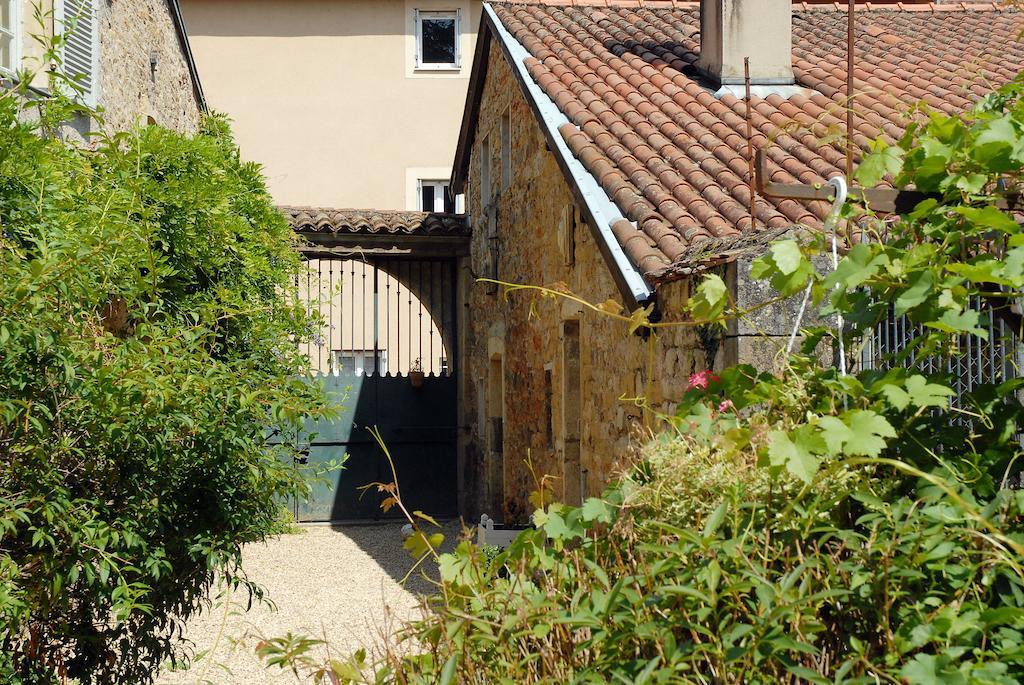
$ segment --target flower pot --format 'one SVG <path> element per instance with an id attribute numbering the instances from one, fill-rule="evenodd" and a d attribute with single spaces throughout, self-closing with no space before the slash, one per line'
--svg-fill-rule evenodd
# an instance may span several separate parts
<path id="1" fill-rule="evenodd" d="M 412 387 L 417 388 L 421 387 L 423 383 L 424 377 L 423 371 L 410 371 L 409 376 L 410 382 Z"/>

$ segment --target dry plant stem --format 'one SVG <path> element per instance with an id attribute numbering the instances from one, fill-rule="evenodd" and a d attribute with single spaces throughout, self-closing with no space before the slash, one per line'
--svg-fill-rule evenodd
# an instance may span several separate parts
<path id="1" fill-rule="evenodd" d="M 224 597 L 224 609 L 215 639 L 213 644 L 209 649 L 206 655 L 207 659 L 200 674 L 197 679 L 197 684 L 207 682 L 206 677 L 214 656 L 226 629 L 226 624 L 231 604 L 230 597 L 226 594 L 226 589 L 222 589 L 221 596 Z"/>
<path id="2" fill-rule="evenodd" d="M 524 284 L 518 284 L 487 278 L 479 278 L 476 282 L 497 284 L 506 288 L 506 296 L 514 292 L 522 290 L 532 290 L 547 296 L 564 298 L 577 303 L 586 308 L 626 323 L 635 323 L 633 318 L 606 310 L 578 296 L 548 287 Z M 639 327 L 650 330 L 666 328 L 701 326 L 716 323 L 723 323 L 734 318 L 742 318 L 760 310 L 786 300 L 790 297 L 780 295 L 745 309 L 724 313 L 720 316 L 710 319 L 686 321 L 652 322 L 645 320 L 640 322 Z"/>
<path id="3" fill-rule="evenodd" d="M 367 428 L 384 453 L 393 477 L 394 495 L 397 505 L 415 532 L 421 536 L 429 552 L 419 559 L 401 581 L 403 583 L 410 577 L 412 573 L 428 556 L 433 556 L 434 560 L 439 560 L 439 554 L 430 541 L 428 536 L 423 533 L 418 524 L 415 517 L 407 510 L 401 497 L 397 474 L 393 458 L 377 426 Z M 448 600 L 448 589 L 445 583 L 440 585 L 447 603 Z"/>

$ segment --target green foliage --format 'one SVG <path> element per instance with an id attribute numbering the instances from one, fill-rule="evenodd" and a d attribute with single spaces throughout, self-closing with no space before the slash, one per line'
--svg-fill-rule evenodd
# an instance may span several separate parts
<path id="1" fill-rule="evenodd" d="M 525 532 L 495 558 L 467 542 L 440 559 L 441 591 L 425 620 L 412 623 L 403 636 L 422 648 L 396 654 L 341 681 L 438 683 L 454 660 L 452 683 L 564 682 L 734 683 L 843 682 L 1015 683 L 1024 677 L 1024 581 L 1020 559 L 1024 544 L 1024 496 L 1004 487 L 1005 457 L 1020 453 L 1014 439 L 982 440 L 983 448 L 935 454 L 927 437 L 941 430 L 949 415 L 928 410 L 946 398 L 903 369 L 864 375 L 864 380 L 842 379 L 806 361 L 795 364 L 786 380 L 742 366 L 688 397 L 676 422 L 677 431 L 653 443 L 644 460 L 625 481 L 576 508 L 555 503 L 534 513 L 535 530 Z M 779 434 L 814 457 L 815 468 L 769 458 Z M 726 396 L 755 412 L 722 408 Z M 894 406 L 886 398 L 895 387 L 903 393 Z M 994 390 L 1007 401 L 1012 387 Z"/>
<path id="2" fill-rule="evenodd" d="M 704 278 L 698 286 L 689 302 L 689 309 L 696 319 L 704 321 L 712 321 L 721 317 L 728 303 L 728 292 L 727 287 L 721 277 L 716 274 L 711 274 Z"/>
<path id="3" fill-rule="evenodd" d="M 287 447 L 267 445 L 267 431 L 293 431 L 304 416 L 326 412 L 318 391 L 299 377 L 304 367 L 293 341 L 307 336 L 309 317 L 283 298 L 300 266 L 288 226 L 273 206 L 257 166 L 241 162 L 224 120 L 210 117 L 195 137 L 153 126 L 94 139 L 89 147 L 65 145 L 46 127 L 73 108 L 62 98 L 27 105 L 26 92 L 0 93 L 0 593 L 0 682 L 42 683 L 69 678 L 82 683 L 143 683 L 172 651 L 183 621 L 200 607 L 216 573 L 234 584 L 247 583 L 238 568 L 241 545 L 280 529 L 281 499 L 304 487 Z M 26 116 L 23 105 L 41 110 L 42 117 Z"/>
<path id="4" fill-rule="evenodd" d="M 861 182 L 871 184 L 883 178 L 933 194 L 905 216 L 881 223 L 864 206 L 846 210 L 869 239 L 852 247 L 832 274 L 817 274 L 810 258 L 829 246 L 825 237 L 807 244 L 783 240 L 755 263 L 754 273 L 787 297 L 811 285 L 822 315 L 841 314 L 850 326 L 846 349 L 893 312 L 924 328 L 908 349 L 878 367 L 843 376 L 811 353 L 823 339 L 840 335 L 826 328 L 807 331 L 804 354 L 788 357 L 779 376 L 742 366 L 700 376 L 683 399 L 666 433 L 655 440 L 629 475 L 599 497 L 576 508 L 539 499 L 531 529 L 494 558 L 466 541 L 439 559 L 440 587 L 424 619 L 410 623 L 401 635 L 411 649 L 388 652 L 379 662 L 352 658 L 341 682 L 459 683 L 922 683 L 1007 685 L 1024 681 L 1024 493 L 1009 486 L 1022 469 L 1022 379 L 979 385 L 957 397 L 949 375 L 925 375 L 908 361 L 923 354 L 958 363 L 965 339 L 988 340 L 978 310 L 997 316 L 1019 335 L 1024 331 L 1016 306 L 1024 281 L 1024 235 L 1006 193 L 1018 193 L 1024 161 L 1024 81 L 995 92 L 963 118 L 927 113 L 896 146 L 877 145 L 858 170 Z M 732 315 L 724 282 L 712 274 L 695 287 L 690 310 L 697 323 Z"/>

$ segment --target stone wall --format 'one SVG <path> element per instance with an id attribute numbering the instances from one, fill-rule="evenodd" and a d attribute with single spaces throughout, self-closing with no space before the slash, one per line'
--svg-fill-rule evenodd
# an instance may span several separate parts
<path id="1" fill-rule="evenodd" d="M 725 268 L 725 280 L 730 290 L 731 298 L 737 309 L 749 312 L 743 319 L 729 319 L 717 359 L 716 368 L 740 364 L 750 364 L 761 370 L 779 372 L 785 359 L 785 352 L 798 320 L 798 328 L 825 327 L 834 328 L 837 324 L 835 317 L 821 317 L 813 302 L 808 302 L 802 313 L 803 293 L 780 301 L 779 294 L 765 281 L 751 278 L 752 263 L 759 255 L 755 253 L 739 257 Z M 817 349 L 817 355 L 823 364 L 839 363 L 830 338 L 826 338 Z M 828 273 L 833 269 L 830 257 L 826 254 L 819 254 L 811 259 L 819 273 Z M 806 240 L 797 230 L 779 237 Z M 803 338 L 798 334 L 794 340 L 794 351 L 799 352 Z"/>
<path id="2" fill-rule="evenodd" d="M 596 494 L 628 463 L 654 426 L 632 398 L 643 397 L 657 410 L 668 411 L 685 390 L 688 375 L 707 366 L 706 356 L 692 327 L 673 328 L 646 340 L 628 332 L 625 324 L 586 310 L 568 300 L 518 292 L 505 297 L 501 289 L 475 280 L 482 277 L 529 285 L 555 285 L 594 303 L 623 301 L 589 228 L 584 224 L 563 175 L 502 52 L 493 44 L 470 165 L 467 203 L 473 222 L 473 242 L 466 275 L 466 322 L 462 334 L 462 510 L 470 518 L 484 512 L 523 522 L 532 510 L 526 498 L 536 487 L 526 460 L 530 460 L 535 475 L 552 474 L 556 496 L 572 502 Z M 679 281 L 659 289 L 659 303 L 665 320 L 679 320 L 689 284 Z M 508 111 L 511 128 L 511 184 L 502 190 L 501 121 Z M 489 141 L 494 199 L 488 203 L 481 200 L 481 161 L 486 137 Z"/>
<path id="3" fill-rule="evenodd" d="M 108 128 L 123 131 L 138 123 L 144 124 L 153 122 L 172 129 L 190 133 L 196 131 L 200 118 L 200 111 L 192 81 L 167 0 L 101 0 L 97 3 L 100 13 L 100 105 L 105 111 L 104 117 Z"/>

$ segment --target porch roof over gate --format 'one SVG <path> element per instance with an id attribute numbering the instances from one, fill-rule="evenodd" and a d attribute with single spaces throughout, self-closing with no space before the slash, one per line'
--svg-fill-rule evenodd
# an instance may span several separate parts
<path id="1" fill-rule="evenodd" d="M 308 255 L 366 253 L 418 257 L 453 257 L 468 253 L 470 231 L 465 215 L 442 213 L 392 210 L 315 208 L 311 207 L 281 206 L 280 210 L 285 216 L 293 230 L 309 242 L 301 250 Z"/>
<path id="2" fill-rule="evenodd" d="M 284 206 L 281 209 L 294 230 L 303 233 L 362 234 L 393 234 L 449 236 L 469 236 L 469 231 L 464 215 L 413 211 L 342 209 Z"/>

